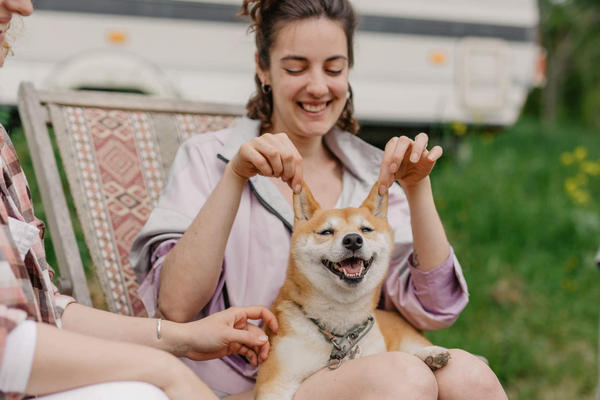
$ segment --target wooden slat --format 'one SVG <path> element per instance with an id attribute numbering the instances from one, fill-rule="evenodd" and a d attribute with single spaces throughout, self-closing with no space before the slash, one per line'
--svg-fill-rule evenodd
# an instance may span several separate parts
<path id="1" fill-rule="evenodd" d="M 92 305 L 83 266 L 70 217 L 68 208 L 46 124 L 47 113 L 41 105 L 35 89 L 31 83 L 26 82 L 21 84 L 19 92 L 18 107 L 31 155 L 47 218 L 47 222 L 52 236 L 52 241 L 58 261 L 61 277 L 69 281 L 73 288 L 73 294 L 79 303 L 88 306 Z"/>
<path id="2" fill-rule="evenodd" d="M 108 93 L 92 91 L 37 91 L 39 100 L 43 104 L 53 103 L 59 105 L 64 105 L 78 107 L 91 107 L 141 111 L 150 112 L 182 113 L 189 114 L 209 114 L 230 115 L 239 116 L 245 114 L 245 107 L 227 104 L 194 102 L 185 100 L 164 98 L 135 94 L 115 93 Z"/>

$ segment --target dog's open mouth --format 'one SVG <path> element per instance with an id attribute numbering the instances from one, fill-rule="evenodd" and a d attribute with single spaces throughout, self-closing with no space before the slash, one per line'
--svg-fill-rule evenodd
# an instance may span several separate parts
<path id="1" fill-rule="evenodd" d="M 321 262 L 333 273 L 342 279 L 350 283 L 359 283 L 364 277 L 366 273 L 372 264 L 374 259 L 374 257 L 368 260 L 366 260 L 356 257 L 352 257 L 338 262 L 334 262 L 324 259 Z"/>

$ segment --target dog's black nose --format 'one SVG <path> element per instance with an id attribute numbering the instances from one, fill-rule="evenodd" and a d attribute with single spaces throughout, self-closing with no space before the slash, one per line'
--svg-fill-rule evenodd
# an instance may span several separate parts
<path id="1" fill-rule="evenodd" d="M 344 238 L 342 242 L 343 246 L 352 251 L 355 251 L 361 248 L 363 243 L 363 238 L 358 234 L 349 234 L 344 237 Z"/>

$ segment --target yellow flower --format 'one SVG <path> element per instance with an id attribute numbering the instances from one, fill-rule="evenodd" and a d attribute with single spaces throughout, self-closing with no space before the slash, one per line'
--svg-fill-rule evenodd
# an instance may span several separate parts
<path id="1" fill-rule="evenodd" d="M 492 133 L 488 132 L 484 132 L 481 136 L 480 141 L 481 139 L 482 144 L 486 145 L 490 145 L 493 144 L 494 139 L 494 135 Z"/>
<path id="2" fill-rule="evenodd" d="M 567 271 L 571 271 L 578 267 L 580 265 L 580 261 L 579 257 L 575 256 L 572 256 L 568 258 L 567 263 Z"/>
<path id="3" fill-rule="evenodd" d="M 560 159 L 561 164 L 565 166 L 569 166 L 573 164 L 575 162 L 575 158 L 573 154 L 569 152 L 564 152 L 566 153 L 561 154 Z"/>
<path id="4" fill-rule="evenodd" d="M 592 162 L 594 161 L 584 160 L 580 165 L 580 169 L 582 172 L 592 176 L 596 176 L 600 175 L 600 163 Z"/>
<path id="5" fill-rule="evenodd" d="M 577 182 L 572 178 L 567 178 L 565 181 L 564 186 L 565 192 L 570 195 L 579 189 L 579 186 Z"/>
<path id="6" fill-rule="evenodd" d="M 576 160 L 578 161 L 582 161 L 587 158 L 588 154 L 588 150 L 586 147 L 582 146 L 577 146 L 579 147 L 576 147 L 573 153 Z"/>
<path id="7" fill-rule="evenodd" d="M 467 128 L 466 124 L 458 122 L 456 122 L 452 124 L 452 129 L 455 135 L 458 136 L 462 136 L 467 132 Z"/>
<path id="8" fill-rule="evenodd" d="M 589 179 L 588 176 L 582 173 L 578 173 L 574 178 L 578 185 L 581 186 L 585 186 L 589 183 Z"/>
<path id="9" fill-rule="evenodd" d="M 574 192 L 571 194 L 573 200 L 576 204 L 585 205 L 589 204 L 590 200 L 590 196 L 589 193 L 583 190 L 578 190 Z"/>

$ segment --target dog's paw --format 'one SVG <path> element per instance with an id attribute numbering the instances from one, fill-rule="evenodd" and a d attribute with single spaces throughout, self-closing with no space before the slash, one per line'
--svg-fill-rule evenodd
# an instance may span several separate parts
<path id="1" fill-rule="evenodd" d="M 448 350 L 444 348 L 437 346 L 427 346 L 411 352 L 423 361 L 429 366 L 432 371 L 434 371 L 446 365 L 449 360 L 451 356 Z"/>

